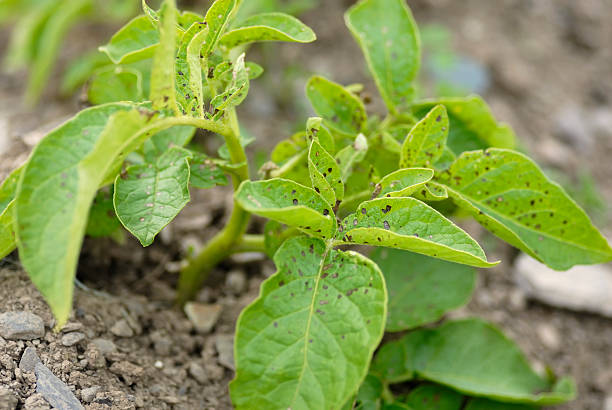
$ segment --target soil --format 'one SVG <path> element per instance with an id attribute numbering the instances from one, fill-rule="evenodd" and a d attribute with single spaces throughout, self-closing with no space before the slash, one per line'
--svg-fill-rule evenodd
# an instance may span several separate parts
<path id="1" fill-rule="evenodd" d="M 54 334 L 52 315 L 20 267 L 15 253 L 0 263 L 0 311 L 25 310 L 42 316 L 48 328 L 43 339 L 25 342 L 0 340 L 0 386 L 7 386 L 19 396 L 19 406 L 36 401 L 33 377 L 17 368 L 25 347 L 34 345 L 44 364 L 71 388 L 89 409 L 125 408 L 230 409 L 227 386 L 233 375 L 229 346 L 238 314 L 257 294 L 260 282 L 275 271 L 271 262 L 256 254 L 230 260 L 216 268 L 197 298 L 200 303 L 220 305 L 222 313 L 210 333 L 198 333 L 182 311 L 173 306 L 175 278 L 182 256 L 212 236 L 222 225 L 231 204 L 231 193 L 226 189 L 192 192 L 193 201 L 151 247 L 144 249 L 129 235 L 122 245 L 107 239 L 85 240 L 77 276 L 84 285 L 76 289 L 73 315 L 64 333 Z M 612 154 L 612 105 L 612 3 L 608 0 L 515 0 L 485 1 L 415 0 L 409 2 L 420 25 L 435 23 L 445 25 L 452 33 L 455 50 L 474 59 L 488 69 L 492 82 L 484 96 L 498 117 L 514 127 L 524 146 L 543 162 L 574 177 L 585 166 L 594 177 L 608 205 L 612 199 L 612 169 L 608 159 Z M 605 398 L 612 397 L 612 319 L 552 308 L 527 299 L 512 279 L 511 266 L 516 253 L 470 224 L 467 228 L 483 239 L 489 255 L 505 260 L 499 267 L 481 272 L 478 286 L 470 305 L 448 315 L 452 317 L 481 316 L 499 325 L 520 345 L 538 370 L 550 366 L 557 374 L 573 376 L 579 388 L 578 400 L 556 409 L 603 410 Z M 253 49 L 251 54 L 269 70 L 254 86 L 239 115 L 247 129 L 261 139 L 250 151 L 257 154 L 301 127 L 309 112 L 303 96 L 303 83 L 313 71 L 345 83 L 363 82 L 374 99 L 370 109 L 380 112 L 382 105 L 362 63 L 360 51 L 342 24 L 342 13 L 353 1 L 324 0 L 325 6 L 301 16 L 318 33 L 318 42 L 308 46 L 280 45 Z M 16 104 L 23 88 L 23 73 L 0 76 L 0 179 L 25 160 L 32 147 L 48 130 L 79 109 L 79 98 L 59 100 L 53 86 L 46 93 L 43 104 L 31 111 Z M 80 26 L 62 54 L 62 60 L 104 41 L 113 28 Z M 72 346 L 63 346 L 61 337 L 70 332 L 82 332 L 86 338 Z M 600 227 L 612 237 L 610 211 Z M 4 49 L 8 32 L 0 31 L 0 53 Z M 111 342 L 115 351 L 100 350 Z M 90 387 L 100 387 L 92 397 Z M 591 127 L 596 120 L 605 125 Z M 563 125 L 570 116 L 575 122 Z"/>

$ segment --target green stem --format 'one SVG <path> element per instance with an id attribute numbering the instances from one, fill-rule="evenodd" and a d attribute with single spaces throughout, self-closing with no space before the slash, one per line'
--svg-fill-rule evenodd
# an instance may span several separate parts
<path id="1" fill-rule="evenodd" d="M 265 241 L 263 235 L 252 235 L 246 234 L 241 237 L 240 243 L 239 241 L 236 248 L 232 250 L 232 253 L 257 252 L 265 252 Z"/>
<path id="2" fill-rule="evenodd" d="M 232 213 L 226 226 L 208 242 L 198 255 L 188 261 L 187 265 L 181 272 L 178 285 L 178 302 L 182 305 L 194 297 L 214 267 L 233 253 L 239 248 L 239 244 L 245 242 L 243 238 L 251 216 L 234 201 Z M 249 172 L 246 154 L 240 142 L 240 133 L 235 111 L 233 108 L 226 112 L 226 126 L 228 130 L 224 135 L 232 164 L 241 164 L 233 178 L 233 183 L 235 190 L 244 181 L 249 179 Z M 254 238 L 247 238 L 246 242 L 251 242 Z"/>

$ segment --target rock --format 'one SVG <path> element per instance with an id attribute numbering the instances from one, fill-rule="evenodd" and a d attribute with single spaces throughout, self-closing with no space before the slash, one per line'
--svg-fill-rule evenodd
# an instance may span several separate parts
<path id="1" fill-rule="evenodd" d="M 68 333 L 78 331 L 82 329 L 83 328 L 83 324 L 79 322 L 71 322 L 73 321 L 66 323 L 62 329 L 61 330 L 62 333 Z"/>
<path id="2" fill-rule="evenodd" d="M 86 335 L 80 332 L 72 332 L 66 334 L 62 336 L 61 341 L 62 345 L 68 347 L 72 346 L 84 340 Z"/>
<path id="3" fill-rule="evenodd" d="M 248 283 L 246 273 L 240 270 L 233 270 L 228 273 L 226 277 L 225 284 L 227 288 L 231 293 L 235 295 L 239 295 L 243 293 L 247 288 Z"/>
<path id="4" fill-rule="evenodd" d="M 0 410 L 13 410 L 17 407 L 18 403 L 18 399 L 12 391 L 5 387 L 0 387 Z"/>
<path id="5" fill-rule="evenodd" d="M 558 331 L 552 324 L 548 323 L 542 323 L 536 328 L 536 332 L 545 347 L 553 351 L 557 351 L 561 346 L 561 338 Z"/>
<path id="6" fill-rule="evenodd" d="M 208 380 L 208 378 L 204 369 L 202 366 L 195 362 L 191 362 L 188 368 L 188 371 L 191 376 L 197 381 L 201 384 L 205 384 Z"/>
<path id="7" fill-rule="evenodd" d="M 612 396 L 609 396 L 605 398 L 604 407 L 603 405 L 603 410 L 612 410 Z"/>
<path id="8" fill-rule="evenodd" d="M 93 386 L 81 390 L 81 398 L 83 402 L 88 403 L 92 402 L 96 396 L 101 387 L 99 386 Z"/>
<path id="9" fill-rule="evenodd" d="M 0 336 L 6 339 L 13 340 L 29 340 L 41 338 L 44 336 L 45 332 L 43 319 L 38 316 L 30 312 L 18 311 L 13 312 L 6 312 L 0 315 Z"/>
<path id="10" fill-rule="evenodd" d="M 35 393 L 26 399 L 24 405 L 24 410 L 46 410 L 51 409 L 48 402 L 45 399 L 40 393 Z"/>
<path id="11" fill-rule="evenodd" d="M 576 266 L 565 272 L 555 271 L 523 253 L 517 260 L 514 267 L 514 275 L 519 286 L 524 289 L 529 297 L 544 303 L 554 306 L 574 310 L 596 313 L 612 318 L 612 271 L 609 265 Z"/>
<path id="12" fill-rule="evenodd" d="M 107 354 L 115 353 L 117 350 L 116 345 L 111 341 L 106 339 L 100 338 L 95 338 L 97 339 L 93 339 L 91 343 L 104 355 L 109 355 Z"/>
<path id="13" fill-rule="evenodd" d="M 36 391 L 42 395 L 52 407 L 62 410 L 71 410 L 84 409 L 83 407 L 66 384 L 65 384 L 58 378 L 45 366 L 40 362 L 35 365 L 35 373 L 37 378 L 36 385 Z"/>
<path id="14" fill-rule="evenodd" d="M 35 348 L 30 346 L 25 349 L 20 360 L 19 365 L 19 369 L 25 372 L 34 372 L 36 364 L 40 362 L 40 358 L 38 356 Z"/>
<path id="15" fill-rule="evenodd" d="M 185 313 L 195 328 L 198 333 L 205 334 L 210 332 L 218 320 L 223 306 L 216 304 L 203 304 L 195 302 L 190 302 L 185 305 L 184 309 Z"/>
<path id="16" fill-rule="evenodd" d="M 134 332 L 133 330 L 125 319 L 122 319 L 118 321 L 110 328 L 110 332 L 114 335 L 120 337 L 129 338 L 134 336 Z"/>
<path id="17" fill-rule="evenodd" d="M 105 367 L 106 363 L 105 356 L 100 350 L 94 343 L 89 343 L 85 352 L 84 355 L 89 367 L 93 369 L 100 369 Z"/>
<path id="18" fill-rule="evenodd" d="M 123 378 L 126 384 L 131 385 L 134 383 L 134 380 L 140 378 L 144 373 L 144 369 L 141 367 L 126 361 L 119 361 L 114 363 L 113 363 L 109 369 L 111 372 L 120 376 Z"/>
<path id="19" fill-rule="evenodd" d="M 218 353 L 218 363 L 231 370 L 235 370 L 234 363 L 234 350 L 233 346 L 234 342 L 234 336 L 230 334 L 222 334 L 216 336 L 215 343 L 215 347 Z"/>

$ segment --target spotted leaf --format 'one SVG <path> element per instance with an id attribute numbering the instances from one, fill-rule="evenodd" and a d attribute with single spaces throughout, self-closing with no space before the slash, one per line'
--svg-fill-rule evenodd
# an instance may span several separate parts
<path id="1" fill-rule="evenodd" d="M 311 141 L 308 158 L 308 165 L 313 188 L 317 192 L 333 207 L 336 205 L 336 201 L 341 201 L 344 196 L 344 186 L 341 177 L 340 168 L 332 156 L 322 147 L 317 138 Z"/>
<path id="2" fill-rule="evenodd" d="M 243 21 L 236 27 L 224 34 L 220 41 L 221 45 L 231 48 L 244 44 L 255 42 L 268 41 L 282 41 L 289 42 L 308 43 L 315 40 L 316 36 L 312 30 L 296 18 L 290 15 L 282 13 L 262 13 L 250 17 Z"/>
<path id="3" fill-rule="evenodd" d="M 401 169 L 385 176 L 376 185 L 373 197 L 406 197 L 411 195 L 422 187 L 433 178 L 434 174 L 433 170 L 425 168 L 408 168 L 404 169 Z"/>
<path id="4" fill-rule="evenodd" d="M 412 128 L 405 140 L 403 144 L 401 153 L 400 166 L 405 168 L 417 166 L 431 166 L 436 163 L 443 155 L 449 128 L 449 122 L 445 107 L 438 104 L 425 117 Z"/>

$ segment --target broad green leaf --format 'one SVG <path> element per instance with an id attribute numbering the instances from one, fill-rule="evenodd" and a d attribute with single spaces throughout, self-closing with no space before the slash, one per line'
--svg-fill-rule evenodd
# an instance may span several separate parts
<path id="1" fill-rule="evenodd" d="M 223 170 L 216 164 L 214 160 L 203 154 L 199 153 L 192 153 L 193 157 L 190 161 L 190 184 L 196 188 L 205 189 L 211 188 L 215 186 L 223 186 L 228 184 L 228 181 Z"/>
<path id="2" fill-rule="evenodd" d="M 93 237 L 108 237 L 115 236 L 122 228 L 121 224 L 116 215 L 113 202 L 113 197 L 112 186 L 98 191 L 90 209 L 86 230 L 86 235 Z"/>
<path id="3" fill-rule="evenodd" d="M 462 409 L 463 399 L 462 395 L 445 387 L 437 385 L 425 384 L 427 385 L 421 385 L 410 392 L 404 401 L 408 405 L 415 410 L 458 410 Z"/>
<path id="4" fill-rule="evenodd" d="M 16 243 L 14 229 L 14 207 L 15 201 L 11 201 L 0 213 L 0 259 L 2 259 L 13 251 L 16 247 Z"/>
<path id="5" fill-rule="evenodd" d="M 464 98 L 452 98 L 420 101 L 412 106 L 413 114 L 419 118 L 423 117 L 434 107 L 441 104 L 446 107 L 449 119 L 450 126 L 447 141 L 447 145 L 454 153 L 458 155 L 465 151 L 494 147 L 499 148 L 514 148 L 516 139 L 512 130 L 508 125 L 498 123 L 485 102 L 477 95 Z"/>
<path id="6" fill-rule="evenodd" d="M 122 28 L 113 36 L 108 44 L 99 48 L 99 50 L 107 54 L 114 64 L 125 64 L 145 59 L 152 58 L 159 43 L 160 39 L 159 31 L 147 16 L 140 16 L 133 19 Z"/>
<path id="7" fill-rule="evenodd" d="M 456 204 L 469 212 L 486 228 L 504 240 L 553 268 L 563 270 L 577 264 L 593 264 L 612 261 L 612 250 L 607 241 L 593 225 L 587 215 L 565 192 L 560 186 L 550 181 L 532 161 L 522 154 L 513 151 L 498 149 L 464 153 L 442 177 L 441 181 Z"/>
<path id="8" fill-rule="evenodd" d="M 415 410 L 413 409 L 407 405 L 400 402 L 394 402 L 389 404 L 385 404 L 382 406 L 382 410 Z"/>
<path id="9" fill-rule="evenodd" d="M 221 37 L 225 31 L 230 18 L 233 13 L 236 6 L 236 0 L 215 0 L 206 13 L 205 19 L 208 29 L 208 34 L 204 43 L 201 51 L 204 58 L 208 59 L 210 54 L 214 51 Z"/>
<path id="10" fill-rule="evenodd" d="M 290 226 L 296 227 L 308 234 L 325 239 L 333 237 L 336 227 L 336 222 L 330 205 L 318 194 L 312 189 L 299 184 L 293 181 L 282 179 L 274 179 L 270 180 L 253 182 L 249 181 L 243 182 L 235 195 L 236 200 L 243 208 L 249 212 L 269 218 Z"/>
<path id="11" fill-rule="evenodd" d="M 425 329 L 412 332 L 397 341 L 391 342 L 381 348 L 372 365 L 372 370 L 393 382 L 405 381 L 415 378 L 428 380 L 441 384 L 468 395 L 486 397 L 499 401 L 541 405 L 549 405 L 560 404 L 575 397 L 575 387 L 569 379 L 562 379 L 553 385 L 532 370 L 525 357 L 514 343 L 503 335 L 497 328 L 478 319 L 467 319 L 458 321 L 448 322 L 436 329 Z M 392 372 L 386 371 L 385 366 L 391 366 Z"/>
<path id="12" fill-rule="evenodd" d="M 376 375 L 368 374 L 359 388 L 356 397 L 350 399 L 343 408 L 343 410 L 348 410 L 352 409 L 359 410 L 378 410 L 381 408 L 382 398 L 384 387 L 380 378 Z"/>
<path id="13" fill-rule="evenodd" d="M 70 312 L 72 301 L 73 281 L 80 248 L 85 230 L 90 205 L 107 172 L 137 139 L 147 137 L 146 133 L 139 132 L 148 120 L 147 113 L 136 110 L 130 104 L 108 104 L 81 111 L 78 115 L 50 133 L 37 145 L 23 171 L 17 194 L 15 206 L 16 232 L 21 261 L 32 280 L 50 305 L 60 328 L 66 321 Z"/>
<path id="14" fill-rule="evenodd" d="M 420 41 L 417 27 L 411 13 L 404 0 L 365 0 L 352 7 L 345 15 L 346 24 L 361 47 L 372 75 L 387 106 L 393 112 L 400 111 L 410 103 L 414 95 L 414 84 L 420 67 Z"/>
<path id="15" fill-rule="evenodd" d="M 236 377 L 230 384 L 230 394 L 236 409 L 338 409 L 356 392 L 367 373 L 370 359 L 383 334 L 386 311 L 386 296 L 383 277 L 375 264 L 357 253 L 327 249 L 323 241 L 303 236 L 287 240 L 277 252 L 274 259 L 278 272 L 263 283 L 260 297 L 244 310 L 238 320 L 235 345 Z"/>
<path id="16" fill-rule="evenodd" d="M 276 252 L 284 241 L 282 234 L 285 231 L 286 227 L 282 224 L 273 220 L 268 220 L 264 227 L 264 241 L 265 253 L 271 258 L 273 258 Z"/>
<path id="17" fill-rule="evenodd" d="M 425 168 L 406 168 L 404 169 L 400 169 L 382 178 L 376 185 L 373 198 L 380 197 L 403 197 L 410 196 L 419 189 L 425 186 L 425 184 L 433 178 L 434 174 L 433 170 Z"/>
<path id="18" fill-rule="evenodd" d="M 306 86 L 306 94 L 318 116 L 322 117 L 325 120 L 325 124 L 335 131 L 348 136 L 354 136 L 361 132 L 367 119 L 365 109 L 363 103 L 354 95 L 349 92 L 342 86 L 320 76 L 313 76 L 309 80 Z"/>
<path id="19" fill-rule="evenodd" d="M 337 163 L 341 169 L 342 180 L 347 181 L 354 169 L 355 165 L 365 158 L 368 151 L 368 142 L 366 138 L 363 134 L 358 134 L 354 143 L 344 148 L 337 152 L 335 158 Z"/>
<path id="20" fill-rule="evenodd" d="M 405 251 L 392 249 L 375 249 L 370 258 L 376 263 L 384 274 L 389 296 L 388 315 L 386 331 L 393 332 L 411 329 L 439 320 L 446 312 L 460 307 L 468 302 L 475 286 L 476 276 L 475 270 L 467 266 L 444 261 Z"/>
<path id="21" fill-rule="evenodd" d="M 243 21 L 238 26 L 224 34 L 220 41 L 221 45 L 231 48 L 244 44 L 263 41 L 282 41 L 304 43 L 308 43 L 316 40 L 316 35 L 311 29 L 295 17 L 282 13 L 264 13 L 252 16 Z"/>
<path id="22" fill-rule="evenodd" d="M 479 398 L 471 399 L 465 408 L 465 410 L 537 410 L 540 408 L 527 405 L 496 402 L 490 400 Z"/>
<path id="23" fill-rule="evenodd" d="M 382 198 L 364 202 L 359 206 L 357 212 L 346 217 L 338 231 L 346 243 L 364 244 L 402 249 L 458 263 L 480 267 L 490 267 L 496 264 L 487 261 L 484 252 L 477 242 L 466 233 L 437 211 L 418 200 L 411 198 Z"/>
<path id="24" fill-rule="evenodd" d="M 160 30 L 160 42 L 154 53 L 151 80 L 151 88 L 150 99 L 153 103 L 153 108 L 157 110 L 167 110 L 178 114 L 178 111 L 175 86 L 175 63 L 176 39 L 177 35 L 176 31 L 177 17 L 175 0 L 164 0 L 160 12 L 161 16 L 159 28 Z"/>
<path id="25" fill-rule="evenodd" d="M 109 66 L 97 71 L 91 80 L 87 92 L 87 97 L 90 103 L 97 105 L 114 102 L 127 101 L 137 102 L 143 100 L 142 83 L 142 79 L 139 71 L 119 66 Z"/>
<path id="26" fill-rule="evenodd" d="M 427 183 L 415 192 L 413 196 L 418 199 L 423 201 L 430 202 L 440 201 L 448 199 L 448 193 L 446 188 L 442 185 L 437 184 L 433 183 Z"/>
<path id="27" fill-rule="evenodd" d="M 169 224 L 190 200 L 188 185 L 190 174 L 190 168 L 188 160 L 191 156 L 190 152 L 182 148 L 172 147 L 161 156 L 155 164 L 141 164 L 128 167 L 126 171 L 117 176 L 115 183 L 114 204 L 117 215 L 124 227 L 134 235 L 140 241 L 143 246 L 149 246 L 160 231 Z"/>
<path id="28" fill-rule="evenodd" d="M 159 15 L 157 11 L 148 6 L 146 0 L 142 0 L 141 5 L 144 12 L 147 18 L 153 23 L 155 23 L 159 21 Z"/>
<path id="29" fill-rule="evenodd" d="M 452 164 L 456 160 L 456 156 L 452 150 L 447 146 L 445 146 L 441 156 L 435 164 L 433 165 L 436 170 L 443 171 L 447 170 Z"/>
<path id="30" fill-rule="evenodd" d="M 245 62 L 244 60 L 245 56 L 243 52 L 237 59 L 233 66 L 232 80 L 224 92 L 214 98 L 211 102 L 212 107 L 220 111 L 239 105 L 246 97 L 248 93 L 250 85 L 248 73 L 246 70 Z"/>
<path id="31" fill-rule="evenodd" d="M 178 14 L 177 22 L 179 27 L 185 30 L 189 29 L 194 23 L 198 23 L 202 24 L 204 20 L 204 16 L 200 14 L 190 11 L 184 11 Z"/>
<path id="32" fill-rule="evenodd" d="M 310 146 L 308 158 L 308 165 L 313 188 L 318 193 L 324 198 L 331 207 L 336 206 L 337 201 L 341 201 L 344 196 L 344 186 L 342 181 L 340 168 L 332 156 L 322 147 L 317 138 L 314 138 Z"/>
<path id="33" fill-rule="evenodd" d="M 441 104 L 433 108 L 420 122 L 415 125 L 406 138 L 403 144 L 401 153 L 400 166 L 404 168 L 416 166 L 426 166 L 430 167 L 437 162 L 443 155 L 449 128 L 449 122 L 446 110 Z"/>
<path id="34" fill-rule="evenodd" d="M 11 172 L 5 180 L 0 185 L 0 214 L 8 207 L 9 203 L 13 201 L 15 197 L 19 180 L 23 169 L 23 165 Z"/>
<path id="35" fill-rule="evenodd" d="M 145 142 L 142 149 L 146 162 L 154 163 L 156 159 L 169 149 L 173 147 L 183 147 L 187 145 L 194 135 L 197 130 L 191 126 L 175 126 L 159 132 L 158 132 Z"/>

